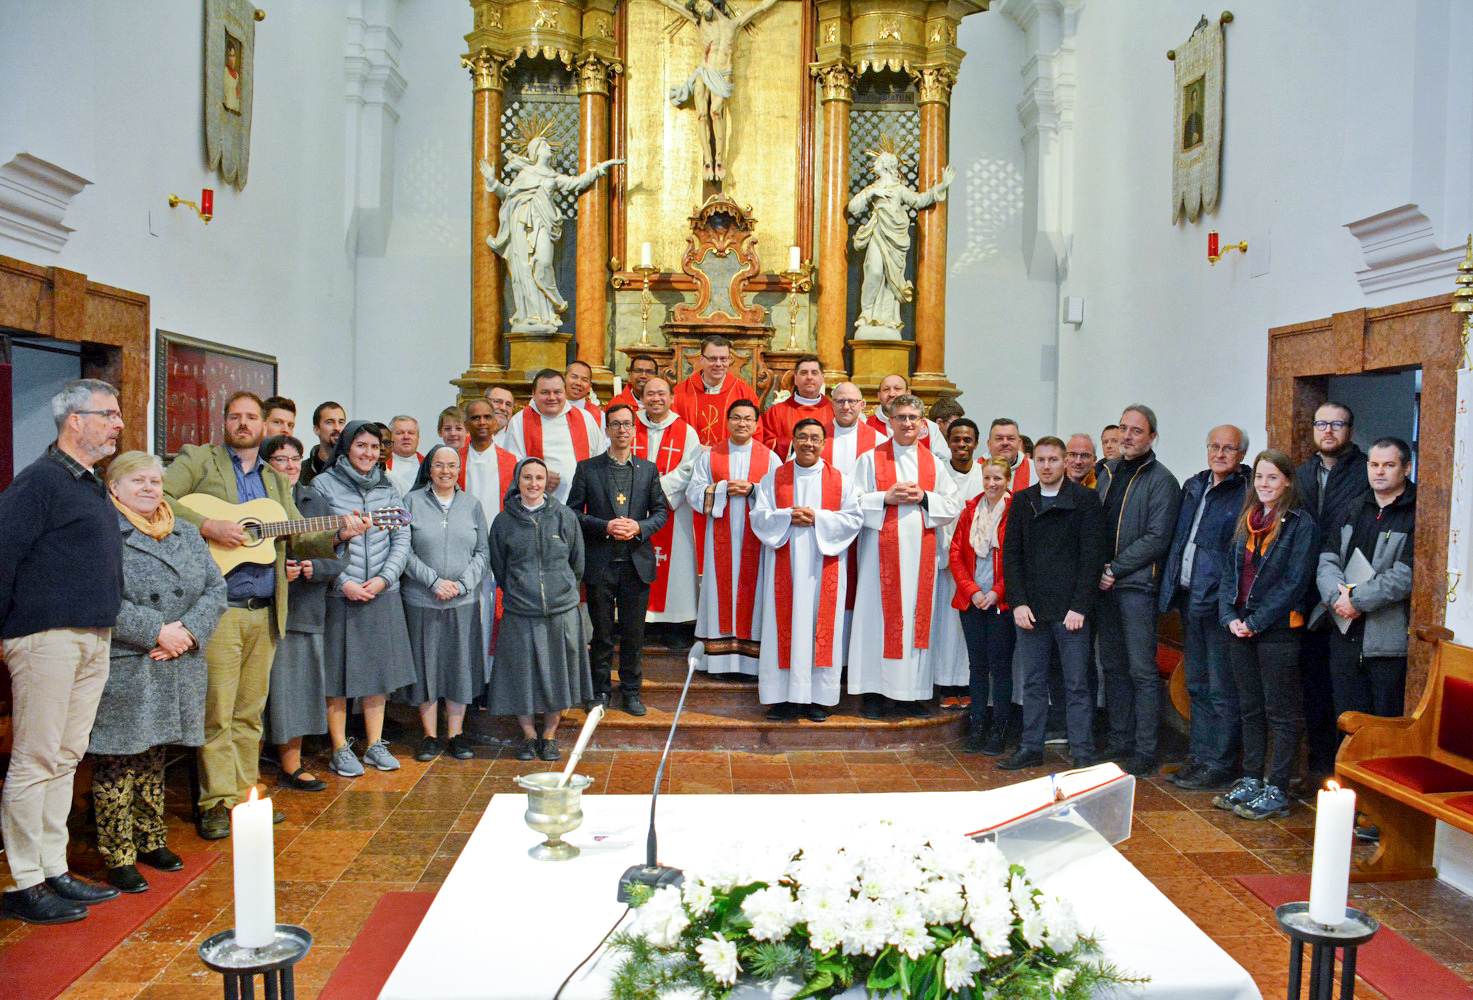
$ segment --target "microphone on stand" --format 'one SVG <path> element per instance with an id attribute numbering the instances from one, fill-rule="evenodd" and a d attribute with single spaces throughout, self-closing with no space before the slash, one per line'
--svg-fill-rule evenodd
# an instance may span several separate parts
<path id="1" fill-rule="evenodd" d="M 703 644 L 697 643 L 688 654 L 688 670 L 657 771 L 652 792 L 646 863 L 633 865 L 620 876 L 616 898 L 620 902 L 629 902 L 631 890 L 636 885 L 646 886 L 653 890 L 669 885 L 678 886 L 684 883 L 684 873 L 679 869 L 659 864 L 657 859 L 656 804 L 661 783 L 685 700 L 698 662 L 704 651 Z"/>

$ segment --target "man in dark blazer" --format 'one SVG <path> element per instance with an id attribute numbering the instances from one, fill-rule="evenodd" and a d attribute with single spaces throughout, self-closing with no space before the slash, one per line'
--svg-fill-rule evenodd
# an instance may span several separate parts
<path id="1" fill-rule="evenodd" d="M 639 692 L 642 680 L 641 657 L 650 586 L 657 573 L 655 553 L 650 540 L 671 515 L 655 464 L 632 454 L 636 418 L 632 407 L 618 402 L 605 411 L 605 428 L 609 442 L 608 451 L 577 463 L 567 503 L 579 519 L 586 540 L 584 581 L 592 624 L 591 667 L 595 699 L 609 705 L 617 608 L 620 658 L 619 679 L 624 711 L 638 717 L 647 713 Z"/>

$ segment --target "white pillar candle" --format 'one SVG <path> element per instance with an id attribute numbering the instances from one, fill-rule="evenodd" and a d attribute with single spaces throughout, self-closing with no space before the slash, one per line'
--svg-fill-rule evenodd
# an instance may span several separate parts
<path id="1" fill-rule="evenodd" d="M 799 246 L 791 246 L 789 256 L 789 265 L 788 270 L 795 273 L 801 269 L 801 251 Z"/>
<path id="2" fill-rule="evenodd" d="M 648 241 L 641 244 L 641 267 L 652 267 L 652 245 Z"/>
<path id="3" fill-rule="evenodd" d="M 259 948 L 274 942 L 276 925 L 274 879 L 273 808 L 271 798 L 259 798 L 253 787 L 249 799 L 232 808 L 232 846 L 234 870 L 234 905 L 236 945 L 245 948 Z"/>
<path id="4" fill-rule="evenodd" d="M 613 396 L 617 396 L 621 394 L 623 390 L 623 382 L 622 377 L 616 375 L 613 380 Z"/>
<path id="5" fill-rule="evenodd" d="M 1328 926 L 1337 926 L 1344 921 L 1348 895 L 1349 873 L 1354 831 L 1355 807 L 1355 793 L 1331 781 L 1317 795 L 1315 832 L 1309 906 L 1310 918 L 1316 922 Z"/>

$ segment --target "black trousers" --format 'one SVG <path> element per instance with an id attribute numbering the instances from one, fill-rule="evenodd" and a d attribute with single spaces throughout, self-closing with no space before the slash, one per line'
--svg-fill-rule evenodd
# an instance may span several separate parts
<path id="1" fill-rule="evenodd" d="M 1304 727 L 1300 665 L 1301 629 L 1276 628 L 1247 639 L 1229 637 L 1229 659 L 1233 670 L 1239 708 L 1242 740 L 1242 772 L 1244 776 L 1262 778 L 1286 793 L 1293 774 Z M 1271 737 L 1273 745 L 1271 758 L 1267 749 Z"/>
<path id="2" fill-rule="evenodd" d="M 1333 623 L 1314 631 L 1300 630 L 1303 634 L 1300 656 L 1302 697 L 1307 748 L 1307 768 L 1310 779 L 1316 783 L 1333 773 L 1335 757 L 1341 737 L 1338 731 L 1330 663 L 1331 633 L 1339 633 Z"/>
<path id="3" fill-rule="evenodd" d="M 968 607 L 960 612 L 960 620 L 969 655 L 969 694 L 971 701 L 969 712 L 969 729 L 974 734 L 985 735 L 989 722 L 989 691 L 991 696 L 990 726 L 997 730 L 1006 725 L 1010 714 L 1013 695 L 1012 665 L 1016 630 L 1011 613 Z"/>
<path id="4" fill-rule="evenodd" d="M 1333 687 L 1335 719 L 1345 711 L 1359 711 L 1378 716 L 1397 717 L 1404 714 L 1404 696 L 1407 661 L 1405 657 L 1362 657 L 1362 644 L 1355 635 L 1341 635 L 1336 629 L 1330 638 L 1329 667 Z"/>
<path id="5" fill-rule="evenodd" d="M 632 562 L 620 561 L 607 565 L 600 581 L 585 581 L 587 601 L 593 632 L 590 648 L 590 664 L 595 694 L 610 694 L 612 689 L 612 662 L 616 636 L 619 644 L 619 687 L 623 694 L 638 694 L 642 680 L 641 660 L 650 585 L 641 580 Z"/>

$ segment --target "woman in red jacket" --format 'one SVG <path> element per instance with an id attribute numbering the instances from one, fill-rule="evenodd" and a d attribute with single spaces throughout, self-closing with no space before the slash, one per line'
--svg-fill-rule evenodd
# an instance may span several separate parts
<path id="1" fill-rule="evenodd" d="M 1014 627 L 1004 597 L 1002 549 L 1011 497 L 1007 489 L 1012 470 L 1006 457 L 989 460 L 982 468 L 984 491 L 968 503 L 955 524 L 949 555 L 950 569 L 957 585 L 953 605 L 959 612 L 970 660 L 970 692 L 969 731 L 963 751 L 998 756 L 1004 752 L 1005 735 L 1012 704 L 1012 662 L 1015 637 Z"/>

